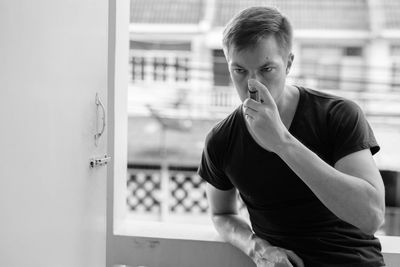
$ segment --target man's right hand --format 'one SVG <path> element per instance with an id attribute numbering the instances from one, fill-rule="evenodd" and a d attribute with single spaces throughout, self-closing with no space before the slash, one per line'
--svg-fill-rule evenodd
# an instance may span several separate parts
<path id="1" fill-rule="evenodd" d="M 279 247 L 273 246 L 266 241 L 254 235 L 252 239 L 252 250 L 250 254 L 252 259 L 255 263 L 257 267 L 304 267 L 304 264 L 300 257 L 299 257 L 292 251 L 284 249 Z"/>

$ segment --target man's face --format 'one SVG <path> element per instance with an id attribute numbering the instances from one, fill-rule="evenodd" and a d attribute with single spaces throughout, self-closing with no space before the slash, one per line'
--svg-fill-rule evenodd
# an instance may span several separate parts
<path id="1" fill-rule="evenodd" d="M 260 40 L 255 47 L 250 47 L 240 51 L 237 51 L 234 46 L 230 48 L 227 58 L 230 75 L 234 85 L 242 102 L 249 97 L 248 88 L 248 81 L 250 78 L 255 79 L 267 87 L 277 104 L 284 90 L 287 73 L 287 68 L 290 68 L 293 58 L 293 54 L 287 55 L 278 44 L 275 37 L 271 35 Z"/>

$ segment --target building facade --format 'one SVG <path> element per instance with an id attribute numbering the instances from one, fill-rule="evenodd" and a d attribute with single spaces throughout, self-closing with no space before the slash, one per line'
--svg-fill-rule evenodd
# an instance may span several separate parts
<path id="1" fill-rule="evenodd" d="M 223 27 L 234 14 L 245 7 L 265 4 L 277 7 L 290 19 L 294 28 L 294 46 L 295 62 L 288 80 L 322 90 L 333 91 L 356 100 L 361 105 L 368 115 L 375 116 L 398 115 L 400 111 L 395 104 L 400 98 L 400 2 L 393 0 L 364 0 L 350 1 L 344 0 L 330 1 L 326 0 L 246 1 L 214 0 L 166 1 L 149 1 L 131 0 L 130 50 L 131 86 L 130 91 L 136 96 L 141 94 L 140 103 L 134 101 L 134 96 L 130 102 L 130 114 L 147 113 L 143 103 L 150 103 L 164 108 L 164 113 L 171 116 L 184 116 L 178 112 L 183 109 L 185 116 L 206 117 L 211 115 L 224 117 L 239 102 L 232 87 L 221 45 Z M 370 100 L 381 99 L 387 100 L 382 111 L 382 103 Z"/>

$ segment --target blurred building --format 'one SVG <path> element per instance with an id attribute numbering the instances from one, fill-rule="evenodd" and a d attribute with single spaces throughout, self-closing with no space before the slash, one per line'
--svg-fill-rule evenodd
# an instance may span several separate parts
<path id="1" fill-rule="evenodd" d="M 151 109 L 156 110 L 166 118 L 203 119 L 218 119 L 223 117 L 240 102 L 231 83 L 221 44 L 223 27 L 232 16 L 245 7 L 259 5 L 270 5 L 278 8 L 290 19 L 294 28 L 294 48 L 295 60 L 288 81 L 320 90 L 330 91 L 356 101 L 362 108 L 373 125 L 385 153 L 378 153 L 376 158 L 381 168 L 400 170 L 400 158 L 398 154 L 400 147 L 400 133 L 400 86 L 400 1 L 394 0 L 269 0 L 265 1 L 259 0 L 236 1 L 226 0 L 131 0 L 130 47 L 130 79 L 128 109 L 130 115 L 149 115 Z"/>
<path id="2" fill-rule="evenodd" d="M 367 114 L 389 116 L 400 113 L 398 106 L 385 104 L 384 109 L 369 102 L 371 98 L 385 98 L 386 92 L 400 92 L 400 2 L 395 0 L 335 0 L 271 0 L 267 1 L 257 0 L 238 1 L 224 0 L 147 0 L 131 0 L 130 50 L 131 78 L 135 96 L 142 91 L 140 103 L 131 102 L 130 113 L 138 113 L 147 112 L 142 103 L 156 103 L 183 107 L 185 113 L 194 116 L 207 117 L 211 114 L 222 116 L 238 102 L 231 87 L 225 59 L 221 47 L 222 28 L 232 16 L 240 10 L 248 6 L 263 5 L 275 6 L 288 16 L 294 28 L 294 48 L 295 60 L 290 77 L 292 81 L 322 90 L 342 90 L 352 98 L 357 98 Z M 390 103 L 400 99 L 398 94 L 392 95 Z M 375 96 L 367 93 L 380 93 Z"/>

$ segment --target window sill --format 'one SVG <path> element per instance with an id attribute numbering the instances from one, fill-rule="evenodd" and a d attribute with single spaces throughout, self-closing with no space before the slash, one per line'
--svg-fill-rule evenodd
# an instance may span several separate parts
<path id="1" fill-rule="evenodd" d="M 203 241 L 224 243 L 224 242 L 212 225 L 172 223 L 130 220 L 125 220 L 116 227 L 114 234 L 118 236 L 133 237 L 139 237 L 157 239 L 180 240 Z M 400 254 L 400 236 L 383 236 L 377 235 L 377 237 L 381 242 L 383 253 L 396 254 Z"/>
<path id="2" fill-rule="evenodd" d="M 398 254 L 400 255 L 400 236 L 378 236 L 376 237 L 380 240 L 382 247 L 382 251 L 383 253 Z"/>
<path id="3" fill-rule="evenodd" d="M 218 242 L 224 242 L 212 225 L 202 224 L 191 224 L 173 223 L 159 222 L 126 220 L 115 226 L 114 235 L 121 236 L 142 237 L 162 239 L 179 240 L 203 241 Z"/>
<path id="4" fill-rule="evenodd" d="M 164 266 L 165 264 L 169 266 L 213 266 L 228 267 L 253 266 L 252 261 L 237 249 L 224 242 L 212 225 L 167 223 L 143 221 L 125 220 L 116 225 L 113 236 L 109 237 L 107 254 L 109 266 L 121 265 L 136 266 Z M 388 267 L 395 267 L 400 266 L 400 236 L 377 236 L 381 240 L 383 256 Z"/>

